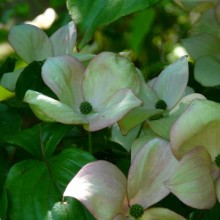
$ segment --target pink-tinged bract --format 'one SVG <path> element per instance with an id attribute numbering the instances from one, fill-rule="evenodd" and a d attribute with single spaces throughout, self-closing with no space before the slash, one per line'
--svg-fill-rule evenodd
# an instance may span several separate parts
<path id="1" fill-rule="evenodd" d="M 174 194 L 183 202 L 189 206 L 199 209 L 205 209 L 212 208 L 216 201 L 215 189 L 213 179 L 211 172 L 211 165 L 210 163 L 211 159 L 208 153 L 204 148 L 200 147 L 196 147 L 184 155 L 172 176 L 167 182 L 166 180 L 166 185 L 170 191 Z"/>
<path id="2" fill-rule="evenodd" d="M 170 138 L 172 150 L 175 156 L 179 159 L 183 157 L 185 153 L 197 146 L 203 146 L 209 153 L 211 156 L 213 162 L 216 156 L 220 153 L 220 141 L 219 137 L 220 133 L 220 104 L 212 101 L 206 100 L 194 100 L 189 106 L 186 110 L 177 120 L 174 124 L 171 130 Z"/>
<path id="3" fill-rule="evenodd" d="M 104 220 L 108 220 L 112 219 L 117 220 L 131 220 L 134 218 L 128 214 L 131 206 L 137 204 L 143 207 L 145 213 L 139 218 L 145 220 L 145 216 L 147 216 L 153 220 L 153 217 L 158 217 L 160 219 L 172 217 L 171 219 L 183 220 L 184 218 L 166 209 L 159 208 L 147 209 L 152 205 L 164 198 L 170 192 L 163 183 L 170 177 L 178 162 L 172 155 L 167 142 L 157 138 L 146 143 L 143 148 L 136 155 L 132 162 L 129 172 L 127 180 L 120 170 L 114 165 L 106 161 L 96 161 L 88 164 L 80 170 L 76 176 L 71 181 L 68 185 L 63 195 L 73 197 L 82 202 L 97 219 Z M 158 160 L 158 155 L 160 156 L 160 160 Z"/>
<path id="4" fill-rule="evenodd" d="M 97 161 L 88 164 L 81 169 L 78 173 L 71 181 L 68 185 L 64 192 L 63 196 L 68 196 L 73 197 L 81 201 L 96 218 L 101 220 L 111 220 L 116 215 L 124 212 L 123 202 L 126 197 L 126 178 L 120 170 L 114 165 L 106 161 Z"/>
<path id="5" fill-rule="evenodd" d="M 146 143 L 138 153 L 137 153 L 132 162 L 132 166 L 130 168 L 128 176 L 128 196 L 130 204 L 141 204 L 145 209 L 156 203 L 168 195 L 169 191 L 163 183 L 170 177 L 176 166 L 178 162 L 173 156 L 168 142 L 164 140 L 158 138 L 154 138 Z"/>
<path id="6" fill-rule="evenodd" d="M 142 104 L 142 103 L 135 95 L 139 89 L 139 83 L 136 70 L 131 62 L 126 58 L 110 52 L 103 52 L 96 56 L 88 65 L 85 70 L 80 61 L 73 57 L 67 55 L 48 58 L 42 68 L 42 76 L 45 83 L 57 96 L 60 101 L 55 100 L 53 103 L 51 98 L 33 91 L 28 91 L 24 97 L 24 101 L 30 104 L 32 109 L 38 117 L 41 115 L 40 119 L 47 121 L 48 117 L 52 121 L 56 121 L 67 124 L 83 124 L 85 129 L 91 131 L 99 130 L 113 124 L 123 117 L 130 110 Z M 83 114 L 80 109 L 80 105 L 84 102 L 89 102 L 92 107 L 92 111 L 87 114 Z M 59 113 L 64 113 L 59 116 L 53 113 L 58 110 Z M 61 109 L 62 105 L 67 110 L 67 114 Z M 56 109 L 56 102 L 58 105 L 59 109 Z M 40 100 L 39 96 L 44 98 Z M 73 113 L 69 113 L 71 109 Z M 72 117 L 66 117 L 71 115 Z"/>

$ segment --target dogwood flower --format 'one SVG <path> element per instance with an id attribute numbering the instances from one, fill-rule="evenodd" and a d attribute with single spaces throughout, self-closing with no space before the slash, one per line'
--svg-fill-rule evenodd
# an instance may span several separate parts
<path id="1" fill-rule="evenodd" d="M 206 100 L 194 100 L 189 106 L 185 112 L 179 117 L 172 127 L 170 139 L 172 150 L 175 156 L 179 159 L 183 157 L 187 152 L 193 149 L 198 146 L 202 146 L 209 153 L 209 157 L 207 160 L 207 166 L 212 172 L 215 183 L 216 194 L 219 202 L 220 200 L 220 162 L 220 137 L 219 139 L 220 131 L 220 104 L 212 101 Z M 202 158 L 202 154 L 197 154 L 200 155 Z"/>
<path id="2" fill-rule="evenodd" d="M 84 67 L 80 61 L 70 56 L 61 56 L 48 58 L 42 68 L 42 77 L 47 86 L 54 92 L 60 101 L 53 99 L 38 92 L 29 90 L 25 93 L 24 101 L 30 104 L 30 106 L 38 118 L 44 121 L 55 121 L 67 124 L 83 124 L 85 129 L 91 131 L 95 131 L 111 125 L 124 116 L 129 110 L 142 104 L 142 102 L 134 95 L 138 93 L 139 87 L 139 83 L 136 70 L 132 62 L 131 62 L 126 58 L 110 52 L 102 52 L 93 59 L 91 60 L 86 69 Z"/>
<path id="3" fill-rule="evenodd" d="M 169 194 L 169 190 L 165 187 L 164 182 L 173 170 L 177 161 L 173 158 L 169 148 L 162 141 L 154 139 L 142 149 L 132 162 L 127 179 L 121 171 L 114 165 L 109 162 L 100 160 L 88 164 L 81 169 L 68 185 L 64 192 L 63 196 L 69 196 L 77 199 L 84 204 L 97 220 L 142 219 L 147 219 L 151 220 L 155 219 L 162 220 L 184 220 L 184 218 L 170 210 L 163 208 L 148 208 L 159 201 Z"/>
<path id="4" fill-rule="evenodd" d="M 175 62 L 166 67 L 159 75 L 159 76 L 155 78 L 146 84 L 143 76 L 139 75 L 141 83 L 141 88 L 138 96 L 143 102 L 143 106 L 140 107 L 128 113 L 123 119 L 118 122 L 123 135 L 127 134 L 129 130 L 154 115 L 160 114 L 164 115 L 171 110 L 186 93 L 187 88 L 188 76 L 188 66 L 187 57 L 183 56 Z M 150 125 L 150 121 L 148 121 Z"/>
<path id="5" fill-rule="evenodd" d="M 142 139 L 138 145 L 143 145 L 134 151 L 132 156 L 131 165 L 129 170 L 127 179 L 121 171 L 114 165 L 106 161 L 96 161 L 88 164 L 82 168 L 70 182 L 66 188 L 63 195 L 73 197 L 83 203 L 96 219 L 101 220 L 137 219 L 144 220 L 151 220 L 155 219 L 162 220 L 180 220 L 185 219 L 172 211 L 162 208 L 152 208 L 151 206 L 166 197 L 172 190 L 179 199 L 189 205 L 196 208 L 208 208 L 215 203 L 215 195 L 212 189 L 213 183 L 211 175 L 204 168 L 205 161 L 197 156 L 197 152 L 191 152 L 179 162 L 175 158 L 171 152 L 169 142 L 159 138 L 154 138 L 144 143 Z"/>
<path id="6" fill-rule="evenodd" d="M 149 127 L 145 122 L 145 124 L 142 129 L 141 125 L 135 127 L 130 130 L 127 135 L 122 135 L 121 131 L 117 123 L 112 127 L 112 131 L 111 136 L 112 141 L 119 143 L 123 147 L 128 151 L 130 151 L 132 144 L 135 140 L 138 135 L 139 137 L 146 136 L 159 136 L 167 140 L 171 139 L 170 138 L 170 131 L 172 126 L 178 118 L 187 108 L 192 101 L 196 99 L 207 99 L 202 95 L 197 93 L 193 93 L 183 97 L 175 106 L 175 107 L 168 112 L 165 116 L 161 118 L 156 120 L 148 121 Z M 134 108 L 133 112 L 137 110 L 135 109 Z M 142 107 L 138 107 L 136 108 L 140 108 Z"/>
<path id="7" fill-rule="evenodd" d="M 145 132 L 149 132 L 149 130 L 151 130 L 161 137 L 162 137 L 168 140 L 170 139 L 170 131 L 172 126 L 181 114 L 185 111 L 192 101 L 196 100 L 197 99 L 206 99 L 204 96 L 198 93 L 193 93 L 183 97 L 174 107 L 174 108 L 169 111 L 165 116 L 156 120 L 148 120 L 147 122 L 149 126 L 149 127 L 146 128 L 149 129 Z"/>

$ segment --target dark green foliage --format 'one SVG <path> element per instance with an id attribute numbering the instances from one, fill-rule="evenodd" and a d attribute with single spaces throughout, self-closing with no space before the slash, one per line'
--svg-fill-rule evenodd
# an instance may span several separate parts
<path id="1" fill-rule="evenodd" d="M 51 210 L 53 205 L 62 198 L 62 193 L 69 182 L 82 166 L 95 159 L 87 153 L 75 148 L 68 148 L 70 149 L 63 150 L 61 154 L 55 156 L 48 160 L 40 161 L 31 159 L 22 161 L 14 165 L 10 170 L 6 181 L 5 188 L 7 192 L 9 204 L 9 219 L 14 220 L 21 219 L 25 220 L 34 219 L 38 220 L 49 219 L 50 214 L 49 210 Z"/>
<path id="2" fill-rule="evenodd" d="M 31 63 L 26 67 L 24 69 L 21 73 L 17 81 L 16 86 L 15 93 L 16 91 L 16 98 L 20 100 L 23 100 L 23 98 L 27 90 L 31 89 L 29 90 L 41 91 L 43 87 L 44 89 L 44 83 L 41 76 L 41 68 L 44 62 L 34 61 Z"/>
<path id="3" fill-rule="evenodd" d="M 0 142 L 16 133 L 17 132 L 21 129 L 21 119 L 18 113 L 14 110 L 6 105 L 7 104 L 0 103 Z"/>
<path id="4" fill-rule="evenodd" d="M 95 220 L 91 213 L 78 201 L 72 198 L 62 198 L 63 192 L 69 182 L 84 165 L 95 160 L 106 160 L 114 164 L 127 176 L 131 161 L 131 155 L 120 145 L 111 141 L 110 136 L 110 129 L 106 128 L 92 133 L 92 154 L 88 153 L 88 143 L 89 137 L 88 132 L 84 130 L 83 126 L 63 125 L 59 123 L 49 123 L 39 122 L 30 110 L 29 106 L 22 102 L 26 91 L 30 89 L 55 97 L 54 93 L 46 86 L 41 77 L 41 70 L 43 62 L 34 61 L 24 68 L 17 82 L 15 91 L 16 98 L 0 103 L 0 220 L 7 220 L 63 220 L 67 219 L 78 220 Z M 12 1 L 7 0 L 0 4 L 0 22 L 1 26 L 0 35 L 0 42 L 6 43 L 9 29 L 12 23 L 17 24 L 32 19 L 50 7 L 54 8 L 58 15 L 56 20 L 50 29 L 44 31 L 50 36 L 55 31 L 73 18 L 77 26 L 77 49 L 84 49 L 84 53 L 96 53 L 104 51 L 122 52 L 128 52 L 129 56 L 135 64 L 144 74 L 146 81 L 157 76 L 166 65 L 177 59 L 172 53 L 176 46 L 180 45 L 181 39 L 189 37 L 190 24 L 188 12 L 177 6 L 174 1 L 166 0 L 133 0 L 127 1 L 93 0 L 72 0 L 30 1 L 23 3 L 18 0 Z M 217 202 L 215 207 L 208 210 L 196 210 L 187 206 L 171 194 L 153 206 L 168 208 L 190 220 L 219 220 L 220 212 L 220 206 Z M 190 61 L 189 86 L 199 93 L 205 95 L 208 99 L 220 102 L 219 87 L 204 87 L 196 81 L 193 75 L 194 63 Z M 15 54 L 16 59 L 9 57 L 1 60 L 0 79 L 7 72 L 11 72 L 24 65 Z M 93 108 L 87 105 L 80 109 L 83 114 L 88 114 Z M 54 215 L 54 210 L 57 205 L 62 215 Z M 166 103 L 160 103 L 157 107 L 166 110 Z M 138 217 L 142 209 L 134 212 L 134 216 Z M 163 114 L 159 114 L 151 120 L 161 118 Z M 219 158 L 215 161 L 219 163 Z"/>
<path id="5" fill-rule="evenodd" d="M 0 68 L 0 79 L 1 79 L 4 73 L 10 72 L 14 71 L 16 60 L 15 58 L 8 57 L 2 64 Z"/>
<path id="6" fill-rule="evenodd" d="M 38 124 L 36 125 L 31 128 L 25 129 L 21 131 L 7 139 L 4 140 L 9 144 L 22 147 L 25 150 L 31 154 L 36 158 L 41 159 L 46 159 L 50 157 L 53 153 L 55 149 L 66 133 L 70 130 L 70 126 L 57 123 L 41 123 L 43 124 Z"/>

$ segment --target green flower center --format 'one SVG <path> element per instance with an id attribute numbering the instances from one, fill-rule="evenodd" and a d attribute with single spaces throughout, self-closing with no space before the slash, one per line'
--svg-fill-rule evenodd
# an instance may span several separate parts
<path id="1" fill-rule="evenodd" d="M 88 102 L 86 101 L 81 103 L 79 109 L 80 107 L 80 112 L 83 114 L 89 114 L 92 110 L 93 109 L 91 104 Z"/>
<path id="2" fill-rule="evenodd" d="M 215 162 L 218 167 L 220 168 L 220 154 L 218 154 L 215 158 Z"/>
<path id="3" fill-rule="evenodd" d="M 157 109 L 161 109 L 166 110 L 167 109 L 167 105 L 165 101 L 163 100 L 158 100 L 156 104 L 155 105 L 156 110 Z"/>
<path id="4" fill-rule="evenodd" d="M 131 206 L 130 211 L 130 215 L 136 219 L 141 217 L 142 216 L 144 212 L 144 208 L 140 205 L 139 204 L 135 204 Z"/>

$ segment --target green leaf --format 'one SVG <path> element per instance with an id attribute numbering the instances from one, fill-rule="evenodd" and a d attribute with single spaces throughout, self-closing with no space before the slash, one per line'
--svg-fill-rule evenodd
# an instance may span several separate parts
<path id="1" fill-rule="evenodd" d="M 0 69 L 0 79 L 1 79 L 4 73 L 10 72 L 14 71 L 16 60 L 15 58 L 8 57 L 1 66 Z"/>
<path id="2" fill-rule="evenodd" d="M 137 14 L 137 15 L 134 19 L 131 25 L 132 25 L 132 30 L 130 39 L 130 43 L 131 47 L 134 51 L 139 53 L 142 47 L 142 46 L 144 39 L 151 29 L 151 26 L 154 20 L 155 16 L 155 12 L 153 9 L 149 8 L 149 9 L 143 11 Z"/>
<path id="3" fill-rule="evenodd" d="M 46 161 L 30 160 L 26 160 L 18 163 L 12 167 L 8 175 L 5 186 L 8 193 L 8 199 L 9 203 L 8 210 L 8 219 L 12 220 L 16 220 L 20 219 L 25 220 L 44 220 L 42 219 L 50 220 L 52 219 L 51 210 L 54 204 L 62 199 L 62 195 L 66 186 L 69 182 L 82 166 L 94 160 L 94 159 L 91 155 L 76 148 L 70 148 L 65 150 L 60 154 Z"/>
<path id="4" fill-rule="evenodd" d="M 196 219 L 205 220 L 219 220 L 220 212 L 220 204 L 217 202 L 215 206 L 214 207 L 214 208 L 207 210 L 198 210 L 191 213 L 189 217 L 189 220 L 198 220 Z"/>
<path id="5" fill-rule="evenodd" d="M 0 219 L 3 220 L 7 220 L 7 211 L 8 205 L 7 192 L 8 191 L 4 190 L 0 197 L 0 208 L 1 206 L 0 213 Z"/>
<path id="6" fill-rule="evenodd" d="M 67 0 L 67 6 L 73 20 L 78 26 L 78 32 L 80 37 L 80 41 L 79 48 L 83 48 L 85 45 L 92 37 L 97 27 L 108 24 L 120 18 L 121 17 L 137 11 L 142 10 L 159 1 L 157 0 L 128 0 L 130 1 L 118 0 L 113 1 L 111 0 L 92 0 L 94 1 L 86 0 Z"/>
<path id="7" fill-rule="evenodd" d="M 44 85 L 44 83 L 41 76 L 41 68 L 43 64 L 43 62 L 39 61 L 34 61 L 28 65 L 21 73 L 17 81 L 15 90 L 16 96 L 19 100 L 23 100 L 23 98 L 27 90 L 32 89 L 30 90 L 40 91 Z"/>
<path id="8" fill-rule="evenodd" d="M 70 206 L 71 210 L 72 210 L 71 213 L 71 220 L 79 219 L 80 220 L 95 220 L 95 219 L 89 211 L 77 200 L 71 197 L 66 197 L 65 200 Z M 61 219 L 59 220 L 63 220 L 65 219 Z M 54 218 L 53 220 L 55 220 Z"/>
<path id="9" fill-rule="evenodd" d="M 46 123 L 48 124 L 43 124 L 42 130 L 40 131 L 42 134 L 42 141 L 44 148 L 45 154 L 45 158 L 49 158 L 53 153 L 56 147 L 62 139 L 67 132 L 72 128 L 71 126 L 57 123 Z"/>
<path id="10" fill-rule="evenodd" d="M 9 164 L 6 152 L 2 149 L 0 147 L 0 208 L 1 206 L 0 213 L 0 219 L 3 220 L 7 220 L 7 208 L 8 204 L 7 197 L 7 192 L 4 190 L 3 189 L 5 181 L 7 176 Z"/>
<path id="11" fill-rule="evenodd" d="M 3 141 L 4 139 L 9 137 L 14 134 L 18 131 L 20 130 L 21 126 L 21 120 L 18 114 L 9 108 L 7 105 L 0 103 L 0 137 L 0 141 Z"/>
<path id="12" fill-rule="evenodd" d="M 0 148 L 0 195 L 1 195 L 3 187 L 7 174 L 8 168 L 8 164 L 7 155 L 5 151 L 3 151 L 5 150 Z"/>
<path id="13" fill-rule="evenodd" d="M 71 128 L 71 126 L 58 123 L 43 123 L 41 124 L 35 125 L 34 127 L 27 129 L 23 130 L 15 135 L 5 140 L 7 143 L 22 147 L 24 149 L 39 159 L 46 159 L 50 157 L 53 153 L 56 147 L 64 136 Z"/>

